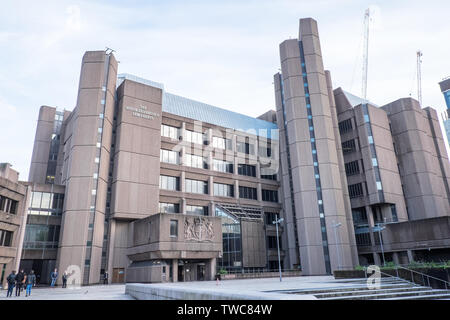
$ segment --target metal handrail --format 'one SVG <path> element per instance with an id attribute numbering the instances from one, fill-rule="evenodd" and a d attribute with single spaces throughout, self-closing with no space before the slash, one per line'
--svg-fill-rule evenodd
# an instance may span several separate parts
<path id="1" fill-rule="evenodd" d="M 428 278 L 427 279 L 428 285 L 430 288 L 430 282 L 429 280 L 430 278 L 444 283 L 446 291 L 449 287 L 450 289 L 450 282 L 446 281 L 442 279 L 431 276 L 424 273 L 413 270 L 402 266 L 397 266 L 395 267 L 398 277 L 398 268 L 400 268 L 409 271 L 411 274 L 411 276 L 412 282 L 416 283 L 412 274 L 415 273 L 418 274 L 422 276 L 423 284 L 424 286 L 425 284 L 424 277 Z"/>
<path id="2" fill-rule="evenodd" d="M 398 272 L 397 271 L 397 276 L 394 276 L 390 274 L 384 272 L 380 270 L 379 269 L 380 274 L 384 275 L 388 277 L 392 278 L 409 283 L 413 283 L 414 285 L 414 282 L 411 282 L 406 279 L 402 278 L 398 276 Z M 367 267 L 364 267 L 365 275 L 366 279 L 367 277 Z"/>

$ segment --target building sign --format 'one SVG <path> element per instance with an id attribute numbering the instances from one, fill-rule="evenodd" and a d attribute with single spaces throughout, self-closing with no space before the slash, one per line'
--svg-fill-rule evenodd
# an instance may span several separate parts
<path id="1" fill-rule="evenodd" d="M 142 105 L 138 106 L 140 107 L 133 107 L 127 106 L 125 109 L 132 112 L 132 116 L 145 119 L 152 120 L 160 116 L 160 114 L 152 111 L 149 111 L 146 106 Z"/>

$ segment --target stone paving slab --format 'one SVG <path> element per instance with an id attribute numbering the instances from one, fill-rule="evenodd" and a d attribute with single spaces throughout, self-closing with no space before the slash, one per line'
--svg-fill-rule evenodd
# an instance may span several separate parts
<path id="1" fill-rule="evenodd" d="M 78 300 L 133 300 L 135 299 L 125 293 L 125 285 L 103 285 L 87 286 L 73 289 L 57 287 L 53 288 L 47 287 L 38 287 L 33 288 L 30 297 L 25 297 L 25 290 L 23 290 L 20 297 L 15 297 L 15 288 L 13 293 L 13 297 L 6 298 L 7 290 L 0 290 L 0 300 Z"/>

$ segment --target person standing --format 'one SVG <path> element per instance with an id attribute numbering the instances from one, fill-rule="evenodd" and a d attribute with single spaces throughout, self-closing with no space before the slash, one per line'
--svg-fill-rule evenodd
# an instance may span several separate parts
<path id="1" fill-rule="evenodd" d="M 68 277 L 67 272 L 64 272 L 63 276 L 62 274 L 62 282 L 63 280 L 62 288 L 66 288 L 67 286 L 67 279 Z"/>
<path id="2" fill-rule="evenodd" d="M 16 273 L 14 269 L 11 274 L 7 277 L 8 288 L 7 293 L 7 297 L 11 297 L 12 295 L 15 284 Z"/>
<path id="3" fill-rule="evenodd" d="M 57 268 L 55 268 L 53 272 L 51 274 L 51 287 L 54 287 L 58 276 Z"/>
<path id="4" fill-rule="evenodd" d="M 30 274 L 27 276 L 26 281 L 26 297 L 30 296 L 31 295 L 31 291 L 32 287 L 36 285 L 36 277 L 34 273 L 34 270 L 31 270 Z"/>
<path id="5" fill-rule="evenodd" d="M 108 280 L 109 276 L 108 271 L 105 271 L 104 276 L 104 284 L 108 285 L 106 284 L 108 284 Z"/>
<path id="6" fill-rule="evenodd" d="M 16 290 L 15 294 L 16 296 L 20 296 L 20 293 L 22 288 L 23 282 L 25 278 L 25 274 L 24 274 L 23 270 L 19 270 L 21 271 L 16 275 L 15 279 L 16 283 Z"/>

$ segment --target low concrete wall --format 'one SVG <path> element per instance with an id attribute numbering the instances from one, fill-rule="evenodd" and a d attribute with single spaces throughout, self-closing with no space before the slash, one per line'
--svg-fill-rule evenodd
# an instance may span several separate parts
<path id="1" fill-rule="evenodd" d="M 221 275 L 221 280 L 228 280 L 241 279 L 262 278 L 275 278 L 279 277 L 279 272 L 264 272 L 260 273 L 240 273 Z M 296 277 L 301 276 L 301 271 L 286 271 L 282 272 L 282 277 Z"/>
<path id="2" fill-rule="evenodd" d="M 268 292 L 238 292 L 230 290 L 217 290 L 206 288 L 199 289 L 197 288 L 192 288 L 169 286 L 162 284 L 138 284 L 126 284 L 126 288 L 125 293 L 138 300 L 316 300 L 318 299 L 311 295 L 296 295 Z"/>

